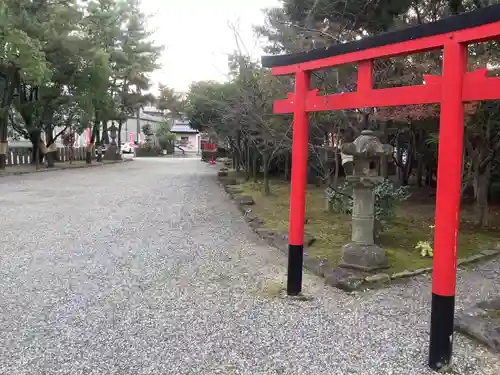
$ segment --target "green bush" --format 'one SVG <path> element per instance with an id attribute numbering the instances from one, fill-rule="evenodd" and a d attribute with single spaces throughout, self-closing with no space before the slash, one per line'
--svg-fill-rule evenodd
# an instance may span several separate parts
<path id="1" fill-rule="evenodd" d="M 171 133 L 167 133 L 158 137 L 158 142 L 160 146 L 163 150 L 167 150 L 167 153 L 173 153 L 175 138 L 176 140 L 175 134 Z"/>
<path id="2" fill-rule="evenodd" d="M 374 186 L 375 202 L 375 235 L 378 236 L 382 231 L 386 229 L 391 220 L 395 217 L 395 207 L 397 203 L 408 199 L 410 195 L 408 186 L 401 186 L 396 188 L 394 184 L 386 179 Z M 352 187 L 347 181 L 335 188 L 328 188 L 326 193 L 328 194 L 332 207 L 335 212 L 348 215 L 352 215 L 353 198 L 352 197 Z"/>
<path id="3" fill-rule="evenodd" d="M 135 155 L 138 157 L 151 157 L 158 156 L 162 154 L 162 149 L 153 145 L 154 144 L 144 143 L 146 144 L 140 146 L 135 149 Z"/>

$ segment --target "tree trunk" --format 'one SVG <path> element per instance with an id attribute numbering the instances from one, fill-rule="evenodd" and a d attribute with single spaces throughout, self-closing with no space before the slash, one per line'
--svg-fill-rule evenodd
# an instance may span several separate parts
<path id="1" fill-rule="evenodd" d="M 0 116 L 0 170 L 4 170 L 6 167 L 8 149 L 7 128 L 7 115 L 3 116 Z"/>
<path id="2" fill-rule="evenodd" d="M 6 166 L 7 157 L 8 143 L 2 142 L 0 142 L 0 170 L 5 170 Z"/>
<path id="3" fill-rule="evenodd" d="M 86 146 L 85 158 L 86 164 L 92 164 L 92 157 L 93 145 L 91 142 L 90 144 Z"/>
<path id="4" fill-rule="evenodd" d="M 20 73 L 20 69 L 15 64 L 8 64 L 7 66 L 3 65 L 2 80 L 4 81 L 2 97 L 0 101 L 0 170 L 4 170 L 6 167 L 8 148 L 8 110 L 11 106 L 13 101 L 16 89 L 19 89 L 21 80 Z"/>
<path id="5" fill-rule="evenodd" d="M 270 195 L 270 184 L 268 176 L 269 161 L 268 152 L 264 151 L 262 155 L 263 155 L 263 164 L 264 184 L 264 192 L 266 196 Z"/>
<path id="6" fill-rule="evenodd" d="M 235 147 L 235 168 L 236 172 L 240 172 L 241 168 L 241 133 L 239 130 L 237 133 L 236 139 L 236 143 L 237 147 Z"/>
<path id="7" fill-rule="evenodd" d="M 235 172 L 240 172 L 241 167 L 240 146 L 237 142 L 234 142 L 233 145 L 233 156 L 232 154 L 233 160 L 233 170 L 237 171 Z"/>
<path id="8" fill-rule="evenodd" d="M 327 175 L 325 181 L 326 186 L 325 191 L 325 205 L 324 209 L 327 213 L 332 211 L 332 207 L 330 197 L 328 193 L 327 192 L 329 187 L 332 187 L 333 184 L 335 179 L 333 174 L 337 173 L 336 168 L 337 166 L 334 159 L 334 165 L 332 166 L 329 159 L 329 155 L 328 153 L 329 151 L 325 149 L 325 159 L 324 157 L 325 170 Z M 336 156 L 335 150 L 333 153 L 333 157 L 335 160 Z M 330 168 L 326 168 L 326 166 L 330 166 Z"/>
<path id="9" fill-rule="evenodd" d="M 475 182 L 477 187 L 476 204 L 476 225 L 483 227 L 487 227 L 489 224 L 489 216 L 488 193 L 490 185 L 491 173 L 491 163 L 488 164 L 483 171 L 479 170 L 475 176 Z"/>
<path id="10" fill-rule="evenodd" d="M 448 5 L 450 12 L 451 15 L 456 15 L 462 12 L 463 10 L 462 0 L 448 0 Z"/>
<path id="11" fill-rule="evenodd" d="M 402 178 L 401 182 L 403 186 L 409 186 L 409 180 L 413 167 L 414 158 L 415 154 L 415 136 L 414 129 L 413 125 L 410 125 L 408 143 L 406 153 L 406 161 L 402 166 Z M 401 162 L 402 164 L 402 159 Z"/>
<path id="12" fill-rule="evenodd" d="M 141 123 L 140 112 L 140 108 L 137 109 L 136 118 L 136 142 L 137 146 L 139 144 L 141 129 Z"/>
<path id="13" fill-rule="evenodd" d="M 41 136 L 41 132 L 42 131 L 38 130 L 29 134 L 30 138 L 30 140 L 32 143 L 32 161 L 35 165 L 36 169 L 39 169 L 40 165 L 43 161 L 44 155 L 40 147 L 42 143 Z"/>
<path id="14" fill-rule="evenodd" d="M 389 176 L 388 168 L 389 158 L 387 155 L 385 155 L 381 157 L 380 164 L 380 176 L 381 176 L 387 179 Z M 381 122 L 381 134 L 382 132 L 381 138 L 381 142 L 385 144 L 389 143 L 388 142 L 387 127 L 385 122 Z"/>
<path id="15" fill-rule="evenodd" d="M 417 171 L 416 175 L 417 185 L 418 187 L 422 187 L 423 171 L 424 166 L 423 165 L 423 158 L 421 154 L 419 152 L 417 155 Z"/>
<path id="16" fill-rule="evenodd" d="M 47 130 L 45 131 L 46 139 L 46 145 L 48 149 L 46 153 L 45 157 L 47 161 L 47 168 L 53 168 L 55 165 L 56 154 L 57 150 L 55 148 L 55 140 L 54 140 L 52 127 L 50 125 L 51 130 Z"/>
<path id="17" fill-rule="evenodd" d="M 123 121 L 121 120 L 118 121 L 118 126 L 117 141 L 118 147 L 121 147 L 121 143 L 122 141 L 121 136 L 123 125 Z"/>
<path id="18" fill-rule="evenodd" d="M 93 127 L 92 132 L 92 146 L 98 147 L 97 148 L 97 152 L 96 161 L 101 163 L 102 159 L 101 143 L 100 130 L 100 121 L 97 117 L 98 115 L 96 111 L 95 117 L 96 116 Z M 92 158 L 93 155 L 91 153 L 90 157 Z"/>
<path id="19" fill-rule="evenodd" d="M 40 165 L 43 161 L 43 155 L 41 151 L 39 146 L 40 144 L 40 140 L 39 140 L 36 148 L 36 152 L 34 156 L 35 160 L 35 163 L 36 169 L 39 169 Z"/>
<path id="20" fill-rule="evenodd" d="M 332 188 L 336 188 L 338 186 L 339 170 L 340 166 L 339 159 L 338 147 L 334 147 L 334 167 L 333 176 L 329 176 L 331 177 L 329 182 L 328 187 Z M 333 210 L 333 206 L 330 197 L 326 192 L 326 189 L 325 192 L 325 211 L 328 212 L 332 212 Z M 351 165 L 353 164 L 349 162 L 345 164 Z"/>
<path id="21" fill-rule="evenodd" d="M 107 125 L 107 121 L 102 121 L 102 143 L 106 145 L 110 144 L 108 131 Z"/>
<path id="22" fill-rule="evenodd" d="M 426 182 L 426 186 L 434 188 L 436 187 L 436 182 L 434 178 L 435 172 L 435 167 L 433 162 L 429 161 L 426 164 L 426 176 L 425 178 Z"/>
<path id="23" fill-rule="evenodd" d="M 333 188 L 338 186 L 339 172 L 340 167 L 339 158 L 338 148 L 335 148 L 334 153 L 334 166 L 335 170 L 334 171 L 334 175 L 332 183 Z"/>
<path id="24" fill-rule="evenodd" d="M 50 151 L 46 154 L 47 164 L 47 168 L 53 168 L 55 165 L 55 152 L 51 151 Z"/>
<path id="25" fill-rule="evenodd" d="M 85 158 L 86 164 L 92 164 L 93 155 L 94 149 L 95 136 L 94 127 L 92 129 L 92 133 L 90 138 L 90 142 L 86 145 L 85 150 Z"/>
<path id="26" fill-rule="evenodd" d="M 250 163 L 251 155 L 251 146 L 249 141 L 247 137 L 246 148 L 245 164 L 246 180 L 248 181 L 250 180 L 251 174 L 251 161 Z"/>
<path id="27" fill-rule="evenodd" d="M 252 165 L 252 173 L 253 181 L 256 182 L 257 182 L 258 169 L 258 160 L 259 156 L 258 151 L 257 153 L 255 149 L 253 152 Z"/>
<path id="28" fill-rule="evenodd" d="M 37 129 L 30 132 L 29 133 L 29 138 L 32 144 L 32 153 L 31 164 L 39 164 L 43 162 L 43 157 L 44 157 L 43 153 L 40 152 L 39 143 L 40 145 L 41 135 L 41 130 Z"/>

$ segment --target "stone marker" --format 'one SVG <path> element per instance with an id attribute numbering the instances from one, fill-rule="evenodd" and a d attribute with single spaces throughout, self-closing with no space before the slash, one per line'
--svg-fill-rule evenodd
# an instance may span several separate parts
<path id="1" fill-rule="evenodd" d="M 342 144 L 341 153 L 348 155 L 352 155 L 354 160 L 354 174 L 347 177 L 347 181 L 353 185 L 352 234 L 352 242 L 343 246 L 340 267 L 350 267 L 367 271 L 388 267 L 388 261 L 383 249 L 374 243 L 375 199 L 373 188 L 378 183 L 382 181 L 383 177 L 378 176 L 378 164 L 382 156 L 387 156 L 393 154 L 393 146 L 382 144 L 371 130 L 364 130 L 359 137 L 355 139 L 353 143 Z"/>

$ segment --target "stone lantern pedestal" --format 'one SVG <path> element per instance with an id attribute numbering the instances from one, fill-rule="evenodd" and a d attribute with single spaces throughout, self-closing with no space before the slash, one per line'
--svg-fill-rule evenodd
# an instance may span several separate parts
<path id="1" fill-rule="evenodd" d="M 353 156 L 354 166 L 354 174 L 346 178 L 353 186 L 352 232 L 351 242 L 343 246 L 340 266 L 370 271 L 388 267 L 388 261 L 383 249 L 374 243 L 375 205 L 374 186 L 384 179 L 378 175 L 378 166 L 381 156 L 391 155 L 393 151 L 392 146 L 382 144 L 371 130 L 364 130 L 354 142 L 342 145 L 342 153 Z"/>

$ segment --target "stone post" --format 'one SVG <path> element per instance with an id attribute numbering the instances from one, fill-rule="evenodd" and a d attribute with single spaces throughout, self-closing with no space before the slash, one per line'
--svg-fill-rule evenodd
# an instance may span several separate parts
<path id="1" fill-rule="evenodd" d="M 374 245 L 374 199 L 375 199 L 373 190 L 371 186 L 365 186 L 361 184 L 358 184 L 353 187 L 353 198 L 352 221 L 352 242 L 355 243 L 367 245 Z"/>
<path id="2" fill-rule="evenodd" d="M 393 146 L 382 144 L 371 130 L 364 130 L 354 142 L 342 145 L 342 154 L 353 156 L 354 170 L 353 175 L 347 176 L 347 180 L 353 185 L 352 232 L 351 243 L 343 245 L 340 266 L 354 268 L 368 271 L 388 267 L 388 261 L 383 249 L 374 243 L 375 205 L 374 186 L 384 179 L 378 175 L 378 166 L 381 157 L 391 155 L 393 151 Z"/>

